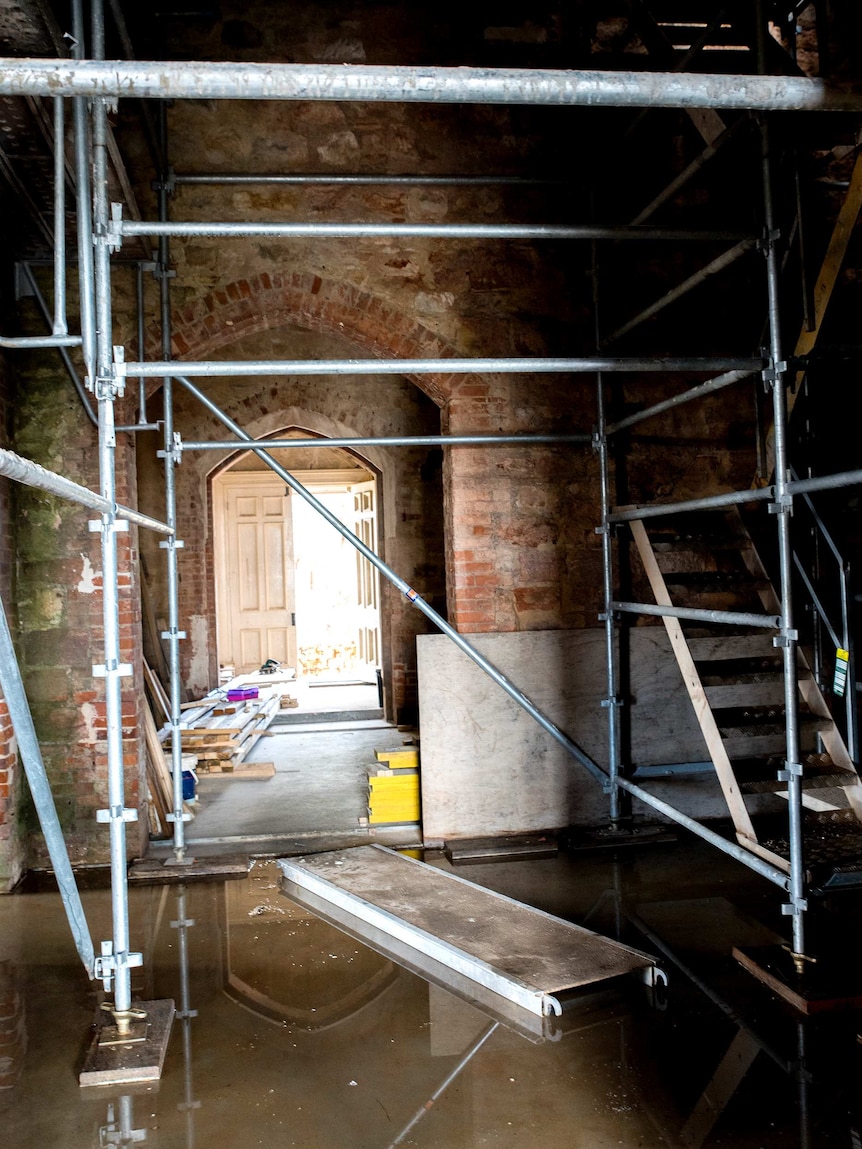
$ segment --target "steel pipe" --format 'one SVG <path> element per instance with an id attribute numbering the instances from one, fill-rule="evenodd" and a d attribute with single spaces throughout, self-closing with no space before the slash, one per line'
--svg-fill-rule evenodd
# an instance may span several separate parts
<path id="1" fill-rule="evenodd" d="M 382 437 L 276 439 L 269 439 L 261 441 L 268 449 L 351 447 L 370 446 L 398 447 L 443 446 L 532 445 L 564 443 L 590 444 L 592 438 L 590 434 L 568 435 L 503 435 Z M 218 441 L 182 441 L 181 450 L 227 450 L 235 448 L 237 444 L 235 439 Z"/>
<path id="2" fill-rule="evenodd" d="M 131 1004 L 131 966 L 140 963 L 140 955 L 131 954 L 127 870 L 126 820 L 138 813 L 125 808 L 125 767 L 123 743 L 121 660 L 118 577 L 119 567 L 116 515 L 108 511 L 101 518 L 102 598 L 108 807 L 103 813 L 108 825 L 110 856 L 112 924 L 109 961 L 102 957 L 106 985 L 113 993 L 112 1011 L 120 1033 L 128 1032 Z M 95 287 L 95 321 L 94 342 L 96 375 L 94 383 L 98 405 L 99 433 L 99 469 L 101 494 L 111 505 L 115 504 L 116 476 L 115 390 L 111 379 L 112 353 L 111 269 L 107 233 L 109 213 L 108 116 L 105 99 L 95 99 L 92 108 L 94 281 Z M 91 10 L 94 56 L 104 55 L 104 0 L 94 0 Z"/>
<path id="3" fill-rule="evenodd" d="M 168 630 L 162 635 L 168 642 L 169 688 L 171 744 L 173 846 L 174 859 L 177 864 L 187 864 L 185 832 L 185 817 L 182 791 L 181 682 L 179 592 L 179 572 L 176 539 L 172 536 L 166 543 L 166 564 L 168 611 Z M 166 373 L 163 379 L 163 444 L 166 520 L 175 528 L 177 523 L 176 468 L 179 458 L 174 430 L 174 390 L 172 373 Z M 170 240 L 164 233 L 158 241 L 159 316 L 162 354 L 167 358 L 171 353 L 172 333 L 170 275 Z M 157 190 L 160 221 L 167 222 L 169 213 L 169 185 L 166 171 L 162 171 Z M 159 131 L 160 151 L 168 159 L 168 135 L 166 106 L 164 102 L 160 106 Z"/>
<path id="4" fill-rule="evenodd" d="M 753 372 L 762 370 L 765 362 L 759 358 L 635 358 L 454 358 L 221 361 L 190 361 L 179 364 L 185 377 L 218 377 L 342 375 L 478 374 L 591 373 L 599 372 L 646 373 L 708 372 L 730 370 Z M 164 377 L 177 369 L 178 364 L 171 360 L 119 363 L 114 364 L 115 375 L 121 378 Z"/>
<path id="5" fill-rule="evenodd" d="M 618 612 L 657 617 L 671 617 L 688 620 L 729 625 L 759 627 L 767 629 L 779 629 L 781 625 L 781 617 L 776 615 L 765 615 L 748 612 L 738 612 L 693 608 L 678 607 L 664 605 L 612 601 L 611 609 Z"/>
<path id="6" fill-rule="evenodd" d="M 788 890 L 790 882 L 788 876 L 783 870 L 770 864 L 744 847 L 722 837 L 710 829 L 629 780 L 622 776 L 617 781 L 618 786 L 653 809 L 695 834 L 783 889 Z"/>
<path id="7" fill-rule="evenodd" d="M 108 499 L 75 482 L 5 449 L 0 449 L 0 474 L 28 486 L 40 489 L 88 508 L 106 514 L 114 514 L 140 526 L 163 533 L 170 533 L 171 528 L 165 524 Z"/>
<path id="8" fill-rule="evenodd" d="M 63 361 L 70 379 L 78 395 L 87 418 L 93 426 L 98 427 L 98 420 L 87 395 L 71 357 L 65 347 L 59 347 L 58 351 Z M 26 262 L 21 265 L 27 278 L 36 301 L 46 321 L 50 325 L 52 321 L 50 310 L 33 273 L 30 262 Z"/>
<path id="9" fill-rule="evenodd" d="M 743 117 L 731 125 L 709 145 L 644 208 L 639 213 L 631 222 L 636 225 L 645 223 L 660 207 L 671 199 L 718 153 L 721 148 L 735 136 L 741 125 L 751 122 Z"/>
<path id="10" fill-rule="evenodd" d="M 859 113 L 862 109 L 862 95 L 852 88 L 834 86 L 818 79 L 787 76 L 574 70 L 453 68 L 425 66 L 309 64 L 263 64 L 244 62 L 49 60 L 34 58 L 5 58 L 0 63 L 0 95 L 53 96 L 162 99 L 215 99 L 556 106 L 747 109 L 765 111 Z"/>
<path id="11" fill-rule="evenodd" d="M 111 225 L 114 235 L 125 237 L 187 237 L 232 238 L 259 237 L 284 238 L 399 238 L 405 237 L 492 240 L 506 239 L 525 240 L 636 240 L 682 242 L 741 242 L 753 246 L 757 240 L 736 231 L 677 230 L 665 227 L 621 225 L 611 226 L 535 224 L 384 223 L 235 222 L 199 221 L 168 222 L 128 220 L 114 220 Z"/>
<path id="12" fill-rule="evenodd" d="M 184 376 L 176 374 L 175 379 L 180 383 L 264 462 L 333 527 L 398 590 L 523 709 L 597 780 L 607 783 L 607 775 L 582 749 L 536 707 L 525 694 L 521 691 L 419 595 L 416 591 L 365 544 L 287 470 L 270 455 L 260 441 L 255 440 Z"/>
<path id="13" fill-rule="evenodd" d="M 778 562 L 780 577 L 780 628 L 783 668 L 788 818 L 790 869 L 789 901 L 785 909 L 791 916 L 792 950 L 797 969 L 801 970 L 805 952 L 806 873 L 803 854 L 802 789 L 797 658 L 798 642 L 794 622 L 790 520 L 793 497 L 788 488 L 788 413 L 786 391 L 787 366 L 784 360 L 780 301 L 780 279 L 769 125 L 764 118 L 761 122 L 761 169 L 765 230 L 768 240 L 765 254 L 768 307 L 768 336 L 771 362 L 775 365 L 774 378 L 765 380 L 772 388 L 775 471 L 775 498 Z M 762 25 L 763 7 L 760 3 L 759 10 Z"/>
<path id="14" fill-rule="evenodd" d="M 54 174 L 53 196 L 54 200 L 54 317 L 52 334 L 56 336 L 66 335 L 68 331 L 66 312 L 66 230 L 65 207 L 65 123 L 63 99 L 55 96 L 53 124 Z"/>
<path id="15" fill-rule="evenodd" d="M 471 176 L 461 175 L 424 176 L 420 175 L 387 175 L 287 174 L 263 173 L 247 174 L 225 173 L 208 173 L 182 174 L 174 173 L 172 180 L 175 186 L 209 186 L 278 185 L 301 186 L 307 185 L 364 186 L 541 186 L 566 182 L 558 178 L 532 178 L 516 176 L 488 175 Z"/>
<path id="16" fill-rule="evenodd" d="M 757 240 L 747 237 L 709 263 L 616 329 L 602 343 L 602 347 L 612 344 L 681 298 L 713 276 L 730 266 L 755 247 Z"/>
<path id="17" fill-rule="evenodd" d="M 607 426 L 605 434 L 610 435 L 642 422 L 658 414 L 701 398 L 754 375 L 758 369 L 748 371 L 737 371 L 725 373 L 713 379 L 698 385 L 670 399 L 661 402 Z"/>
<path id="18" fill-rule="evenodd" d="M 743 490 L 670 504 L 656 504 L 615 510 L 608 515 L 608 522 L 617 523 L 641 520 L 696 510 L 709 510 L 755 502 L 766 501 L 776 498 L 776 486 Z M 803 494 L 813 491 L 833 489 L 862 483 L 862 469 L 809 479 L 787 481 L 784 485 L 785 492 L 792 495 Z"/>
<path id="19" fill-rule="evenodd" d="M 760 488 L 733 492 L 670 504 L 657 504 L 641 507 L 634 507 L 617 510 L 608 515 L 608 522 L 615 523 L 635 521 L 695 510 L 709 510 L 767 500 L 775 497 L 775 487 Z"/>
<path id="20" fill-rule="evenodd" d="M 82 341 L 80 336 L 66 334 L 62 335 L 12 337 L 0 336 L 0 348 L 7 349 L 31 349 L 73 347 L 81 345 Z"/>
<path id="21" fill-rule="evenodd" d="M 0 688 L 8 709 L 20 756 L 77 951 L 90 978 L 95 977 L 95 955 L 93 943 L 72 868 L 28 703 L 4 607 L 0 599 Z"/>

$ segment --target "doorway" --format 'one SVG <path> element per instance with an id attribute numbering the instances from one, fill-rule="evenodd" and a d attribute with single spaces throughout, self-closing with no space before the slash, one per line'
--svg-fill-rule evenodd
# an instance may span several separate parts
<path id="1" fill-rule="evenodd" d="M 297 681 L 376 682 L 380 664 L 379 580 L 376 569 L 329 523 L 270 470 L 256 471 L 234 466 L 213 479 L 213 529 L 219 669 L 223 678 L 255 672 L 270 660 L 295 672 Z M 336 518 L 350 528 L 372 551 L 377 551 L 378 527 L 377 479 L 371 471 L 355 466 L 349 469 L 292 472 Z"/>

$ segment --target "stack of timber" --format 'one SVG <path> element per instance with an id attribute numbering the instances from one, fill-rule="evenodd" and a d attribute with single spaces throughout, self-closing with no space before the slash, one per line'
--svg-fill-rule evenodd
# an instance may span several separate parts
<path id="1" fill-rule="evenodd" d="M 148 812 L 150 836 L 157 840 L 170 838 L 173 834 L 173 827 L 167 816 L 173 811 L 173 779 L 152 713 L 148 707 L 142 707 L 146 752 L 146 765 L 148 796 Z M 183 802 L 183 812 L 190 818 L 195 816 L 190 804 Z"/>
<path id="2" fill-rule="evenodd" d="M 376 765 L 368 768 L 368 817 L 361 822 L 376 826 L 389 825 L 418 824 L 420 817 L 419 750 L 416 744 L 405 744 L 395 748 L 375 750 Z"/>
<path id="3" fill-rule="evenodd" d="M 271 723 L 280 708 L 281 690 L 277 687 L 260 688 L 257 699 L 227 701 L 227 693 L 233 683 L 195 703 L 185 704 L 180 730 L 182 752 L 192 754 L 198 759 L 197 772 L 231 772 L 242 763 L 261 737 L 266 734 Z M 172 742 L 170 727 L 164 731 L 164 746 L 170 750 Z"/>

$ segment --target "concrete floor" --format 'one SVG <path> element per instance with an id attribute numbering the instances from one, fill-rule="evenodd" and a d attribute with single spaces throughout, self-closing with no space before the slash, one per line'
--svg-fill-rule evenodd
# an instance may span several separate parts
<path id="1" fill-rule="evenodd" d="M 259 781 L 244 779 L 241 773 L 199 774 L 193 820 L 186 825 L 186 841 L 192 854 L 201 855 L 223 852 L 276 853 L 311 839 L 335 847 L 369 839 L 397 845 L 419 844 L 419 828 L 409 826 L 371 830 L 360 821 L 367 816 L 367 769 L 376 765 L 375 750 L 399 746 L 411 737 L 382 719 L 376 685 L 298 682 L 287 690 L 299 703 L 297 708 L 283 711 L 245 760 L 248 764 L 272 762 L 276 771 L 272 778 Z M 151 856 L 168 854 L 170 844 L 153 843 Z"/>
<path id="2" fill-rule="evenodd" d="M 0 900 L 0 1130 L 9 1149 L 78 1149 L 133 1144 L 162 1149 L 276 1147 L 304 1149 L 481 1149 L 657 1149 L 664 1146 L 715 1149 L 848 1149 L 861 1143 L 859 1013 L 849 1010 L 804 1018 L 785 1007 L 731 958 L 731 945 L 786 933 L 774 887 L 702 843 L 686 839 L 663 847 L 457 867 L 459 875 L 661 956 L 670 986 L 658 999 L 634 982 L 578 1004 L 548 1039 L 534 1041 L 467 1000 L 402 968 L 311 914 L 280 892 L 277 863 L 260 861 L 243 880 L 135 887 L 130 890 L 131 943 L 145 962 L 132 981 L 137 1000 L 175 1000 L 184 1015 L 176 1018 L 161 1079 L 155 1086 L 79 1088 L 76 1074 L 102 992 L 78 964 L 56 892 L 22 892 Z M 862 910 L 857 894 L 813 914 L 818 925 L 858 939 Z M 92 889 L 83 896 L 94 939 L 110 936 L 110 893 Z M 426 855 L 426 862 L 449 869 L 441 855 Z"/>

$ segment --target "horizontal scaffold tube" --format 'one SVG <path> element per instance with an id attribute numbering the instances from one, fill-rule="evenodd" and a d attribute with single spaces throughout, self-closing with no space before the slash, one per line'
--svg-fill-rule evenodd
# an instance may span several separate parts
<path id="1" fill-rule="evenodd" d="M 270 449 L 378 446 L 391 447 L 517 445 L 592 443 L 592 435 L 584 433 L 569 435 L 496 435 L 373 437 L 273 439 L 260 441 Z M 182 450 L 223 450 L 236 448 L 236 440 L 216 441 L 184 441 L 181 445 Z"/>
<path id="2" fill-rule="evenodd" d="M 75 482 L 5 449 L 0 449 L 0 475 L 32 487 L 46 491 L 57 496 L 99 512 L 116 515 L 140 526 L 165 534 L 174 534 L 172 528 L 157 520 L 111 501 Z"/>
<path id="3" fill-rule="evenodd" d="M 300 186 L 304 185 L 371 186 L 477 186 L 501 185 L 528 186 L 554 184 L 564 182 L 558 177 L 537 178 L 488 174 L 476 176 L 460 175 L 393 175 L 389 174 L 369 175 L 349 175 L 309 173 L 303 174 L 249 173 L 199 173 L 189 174 L 173 173 L 173 183 L 177 186 L 185 185 L 198 186 L 215 185 L 238 186 L 252 184 Z"/>
<path id="4" fill-rule="evenodd" d="M 670 504 L 655 504 L 647 506 L 619 508 L 611 512 L 607 517 L 608 523 L 621 523 L 665 516 L 697 510 L 709 510 L 769 500 L 776 497 L 776 488 L 772 486 L 754 488 Z M 829 490 L 862 484 L 862 470 L 854 470 L 813 478 L 789 481 L 784 484 L 785 492 L 795 496 L 823 490 Z"/>
<path id="5" fill-rule="evenodd" d="M 117 377 L 130 378 L 174 376 L 179 367 L 185 377 L 227 377 L 336 375 L 431 374 L 469 374 L 594 373 L 709 372 L 729 370 L 752 372 L 762 370 L 765 362 L 758 358 L 541 358 L 454 358 L 227 361 L 192 361 L 179 363 L 171 361 L 117 362 L 114 368 Z"/>
<path id="6" fill-rule="evenodd" d="M 318 64 L 265 64 L 242 62 L 56 60 L 35 58 L 7 58 L 0 60 L 0 95 L 170 99 L 226 99 L 579 106 L 593 107 L 704 108 L 773 111 L 826 111 L 859 113 L 862 109 L 862 94 L 857 90 L 830 85 L 819 79 L 789 76 L 572 70 L 492 69 L 457 67 Z"/>
<path id="7" fill-rule="evenodd" d="M 752 236 L 740 236 L 740 232 L 680 229 L 642 225 L 488 224 L 454 223 L 365 223 L 175 221 L 171 222 L 124 220 L 113 225 L 117 234 L 126 237 L 201 237 L 224 238 L 264 237 L 277 238 L 438 238 L 492 240 L 504 239 L 547 240 L 637 240 L 681 242 L 737 242 L 747 251 L 757 242 Z"/>
<path id="8" fill-rule="evenodd" d="M 782 624 L 780 616 L 759 614 L 748 612 L 739 612 L 694 608 L 676 607 L 669 605 L 637 603 L 614 601 L 610 604 L 612 610 L 616 612 L 658 617 L 668 617 L 728 625 L 758 627 L 769 629 L 780 629 Z"/>

